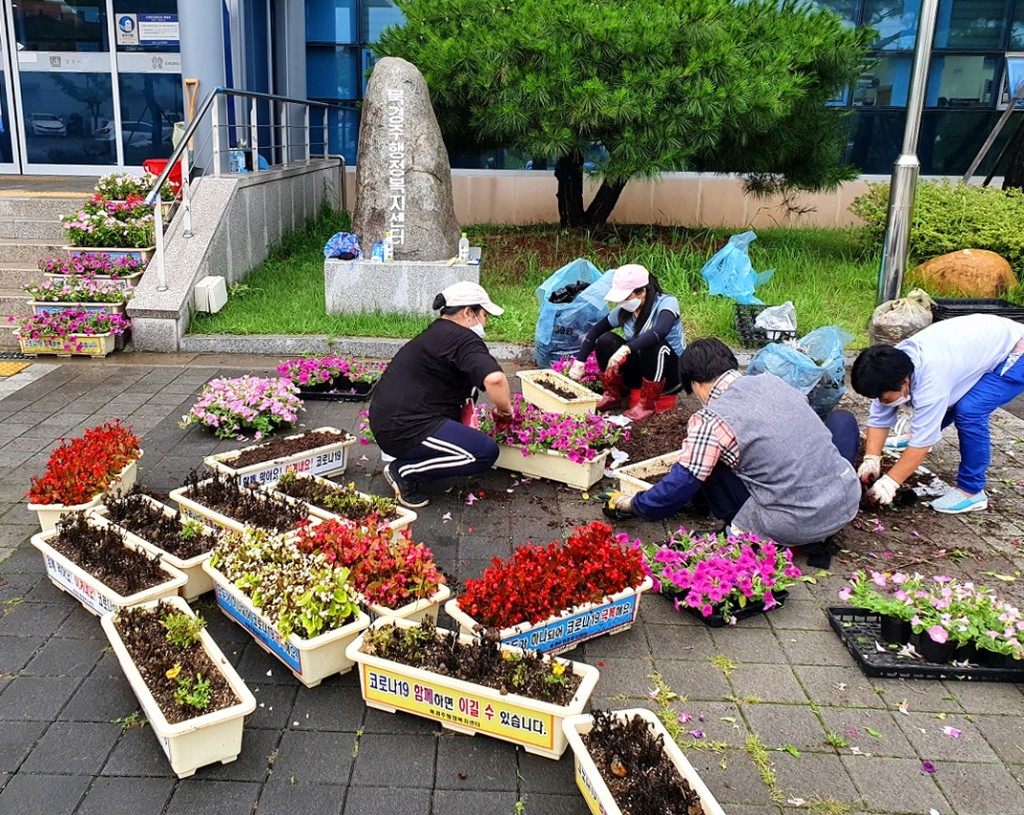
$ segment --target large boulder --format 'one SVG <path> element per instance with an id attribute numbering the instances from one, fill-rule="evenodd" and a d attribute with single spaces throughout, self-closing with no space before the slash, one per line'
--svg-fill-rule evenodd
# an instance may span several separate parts
<path id="1" fill-rule="evenodd" d="M 362 107 L 356 178 L 356 198 L 353 227 L 366 252 L 391 229 L 396 260 L 421 261 L 447 260 L 456 256 L 460 231 L 454 210 L 449 159 L 423 77 L 414 65 L 400 58 L 385 57 L 376 64 L 370 77 Z"/>
<path id="2" fill-rule="evenodd" d="M 937 294 L 964 297 L 992 298 L 1000 296 L 1017 283 L 1015 275 L 1008 261 L 996 252 L 976 249 L 964 249 L 939 256 L 924 263 L 914 269 L 912 276 L 916 283 Z"/>

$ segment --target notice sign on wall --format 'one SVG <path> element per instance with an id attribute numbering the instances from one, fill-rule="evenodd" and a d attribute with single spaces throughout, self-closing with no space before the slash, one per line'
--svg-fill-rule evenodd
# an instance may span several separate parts
<path id="1" fill-rule="evenodd" d="M 178 46 L 180 41 L 178 14 L 144 14 L 127 13 L 116 16 L 116 34 L 117 44 L 123 46 Z"/>

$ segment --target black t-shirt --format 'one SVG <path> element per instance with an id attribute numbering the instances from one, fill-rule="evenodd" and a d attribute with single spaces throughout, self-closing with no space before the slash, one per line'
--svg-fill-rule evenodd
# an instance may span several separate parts
<path id="1" fill-rule="evenodd" d="M 402 347 L 392 360 L 374 391 L 369 411 L 369 424 L 379 447 L 391 455 L 400 456 L 420 443 L 448 419 L 460 421 L 462 407 L 474 387 L 482 389 L 485 376 L 502 369 L 491 355 L 482 339 L 471 330 L 450 320 L 439 318 L 420 334 Z"/>

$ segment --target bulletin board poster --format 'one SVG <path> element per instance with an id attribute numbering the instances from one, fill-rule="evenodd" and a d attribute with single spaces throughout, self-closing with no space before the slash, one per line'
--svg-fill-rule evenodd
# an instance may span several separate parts
<path id="1" fill-rule="evenodd" d="M 140 46 L 166 46 L 170 45 L 177 46 L 180 42 L 178 14 L 138 14 L 138 34 Z"/>

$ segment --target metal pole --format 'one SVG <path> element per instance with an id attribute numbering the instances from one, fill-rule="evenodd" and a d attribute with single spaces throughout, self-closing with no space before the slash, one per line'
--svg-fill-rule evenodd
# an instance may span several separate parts
<path id="1" fill-rule="evenodd" d="M 304 139 L 305 143 L 304 154 L 304 162 L 309 165 L 311 156 L 310 137 L 311 130 L 310 127 L 310 109 L 309 105 L 305 105 L 303 109 L 304 113 Z"/>
<path id="2" fill-rule="evenodd" d="M 258 172 L 258 149 L 259 145 L 258 132 L 258 101 L 253 98 L 250 109 L 251 156 L 252 164 L 252 172 Z"/>
<path id="3" fill-rule="evenodd" d="M 327 158 L 329 154 L 329 110 L 325 107 L 323 110 L 323 158 Z"/>
<path id="4" fill-rule="evenodd" d="M 154 233 L 155 259 L 157 267 L 157 291 L 164 292 L 168 290 L 166 275 L 164 252 L 164 240 L 163 227 L 162 204 L 158 197 L 154 204 Z"/>
<path id="5" fill-rule="evenodd" d="M 910 222 L 920 165 L 916 154 L 925 92 L 927 82 L 939 0 L 923 0 L 918 25 L 902 152 L 893 165 L 884 244 L 878 283 L 877 303 L 897 298 L 901 292 L 903 275 L 906 267 Z"/>
<path id="6" fill-rule="evenodd" d="M 193 236 L 192 224 L 190 180 L 191 167 L 190 156 L 190 150 L 186 149 L 181 155 L 182 175 L 181 195 L 183 210 L 183 237 L 187 239 Z"/>
<path id="7" fill-rule="evenodd" d="M 282 142 L 281 151 L 281 163 L 285 166 L 290 165 L 290 158 L 288 150 L 288 108 L 287 103 L 281 102 L 278 109 L 279 113 L 279 124 L 281 131 L 281 138 Z"/>
<path id="8" fill-rule="evenodd" d="M 215 96 L 211 110 L 211 125 L 213 140 L 212 142 L 214 177 L 220 178 L 221 174 L 220 126 L 219 119 L 219 98 L 225 98 L 227 97 Z"/>

